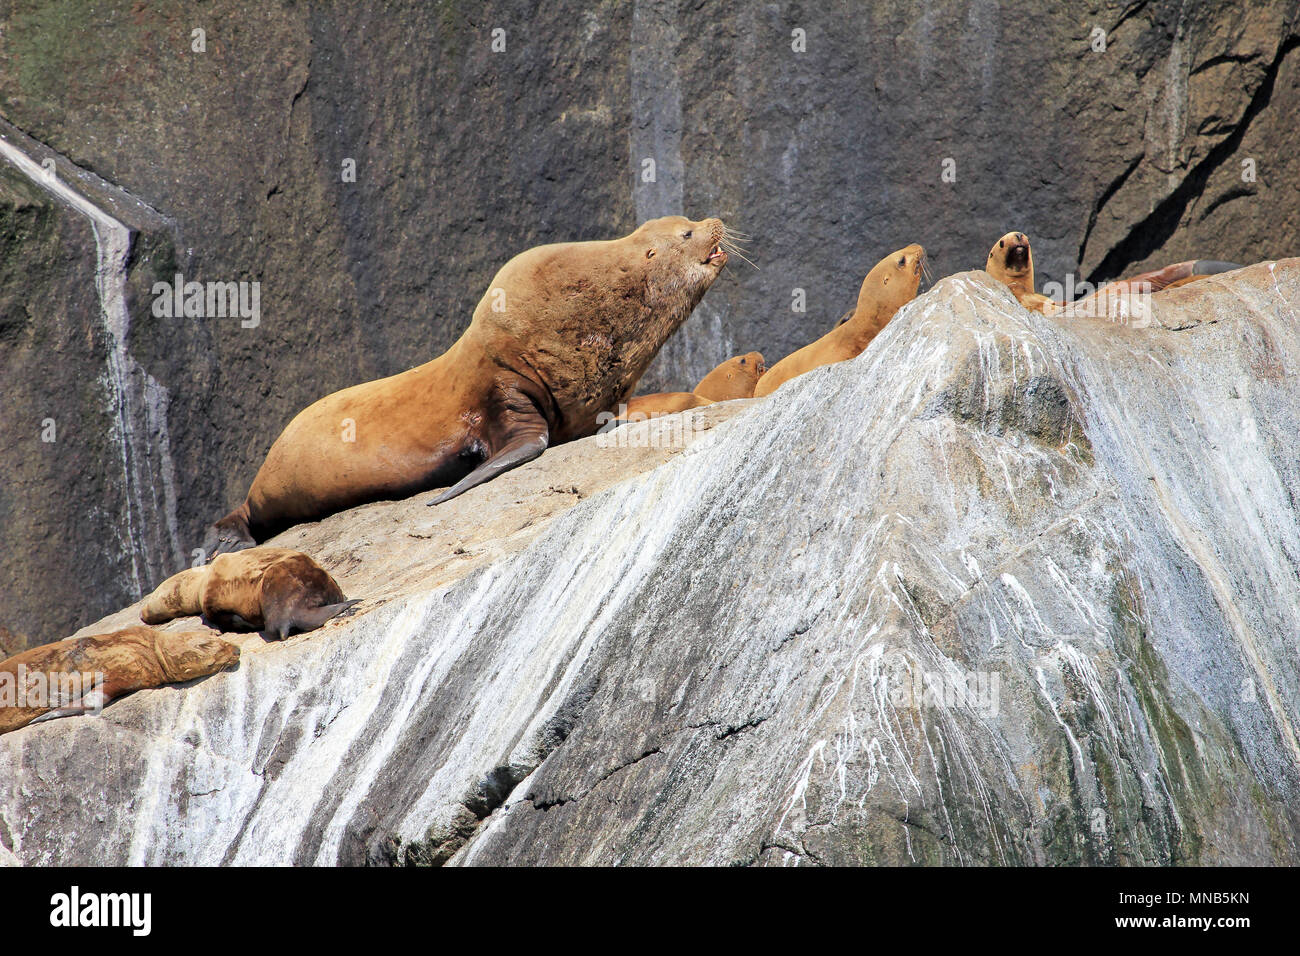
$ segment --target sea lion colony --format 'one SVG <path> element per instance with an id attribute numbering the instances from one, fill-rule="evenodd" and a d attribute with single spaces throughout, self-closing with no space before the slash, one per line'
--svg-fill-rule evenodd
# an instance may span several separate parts
<path id="1" fill-rule="evenodd" d="M 726 359 L 690 391 L 632 397 L 637 383 L 659 350 L 692 312 L 733 254 L 744 259 L 743 238 L 719 221 L 666 217 L 649 221 L 619 240 L 542 245 L 516 255 L 498 271 L 462 337 L 441 356 L 413 370 L 327 395 L 296 416 L 273 444 L 243 503 L 211 527 L 205 548 L 211 563 L 175 574 L 144 599 L 140 614 L 147 625 L 196 614 L 217 630 L 262 630 L 269 639 L 314 629 L 354 608 L 331 576 L 304 553 L 256 545 L 281 530 L 371 501 L 394 499 L 446 487 L 430 504 L 437 505 L 540 455 L 549 445 L 591 435 L 612 413 L 622 422 L 675 413 L 714 402 L 767 396 L 794 377 L 860 355 L 901 308 L 916 297 L 928 272 L 924 247 L 915 243 L 886 256 L 863 278 L 856 305 L 831 331 L 769 367 L 757 351 Z M 166 631 L 137 626 L 102 635 L 67 639 L 27 650 L 0 663 L 0 734 L 40 720 L 86 713 L 135 690 L 201 678 L 238 664 L 239 648 L 204 631 Z M 1024 307 L 1052 316 L 1080 305 L 1050 299 L 1035 290 L 1032 249 L 1025 233 L 1012 231 L 993 244 L 984 266 Z M 1236 267 L 1230 263 L 1195 259 L 1131 277 L 1098 290 L 1084 306 L 1104 309 Z M 72 694 L 50 694 L 70 675 L 87 675 L 93 685 Z M 339 422 L 355 424 L 355 442 L 339 442 Z"/>

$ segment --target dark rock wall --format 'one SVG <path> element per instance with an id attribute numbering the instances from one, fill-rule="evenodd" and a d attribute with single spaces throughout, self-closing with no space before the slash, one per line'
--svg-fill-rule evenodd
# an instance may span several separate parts
<path id="1" fill-rule="evenodd" d="M 0 1 L 0 117 L 156 209 L 169 226 L 138 235 L 130 353 L 167 391 L 181 544 L 197 545 L 203 525 L 240 500 L 271 441 L 297 410 L 326 392 L 424 362 L 454 341 L 498 266 L 533 243 L 621 235 L 652 214 L 718 215 L 751 235 L 758 272 L 736 261 L 648 376 L 646 389 L 687 387 L 728 354 L 758 348 L 772 361 L 822 333 L 854 301 L 861 276 L 885 253 L 915 240 L 928 246 L 937 275 L 981 265 L 991 242 L 1011 227 L 1034 237 L 1041 280 L 1104 279 L 1147 264 L 1198 256 L 1248 262 L 1296 253 L 1300 224 L 1297 3 L 1064 3 L 1045 10 L 992 2 L 701 5 L 657 2 L 534 5 L 530 3 L 259 4 L 101 3 Z M 53 639 L 134 597 L 121 574 L 121 497 L 104 478 L 112 454 L 95 389 L 103 359 L 93 285 L 94 247 L 86 221 L 22 186 L 8 167 L 0 186 L 0 359 L 7 373 L 0 439 L 6 452 L 0 518 L 5 540 L 0 620 L 36 638 Z M 154 319 L 146 290 L 174 267 L 189 279 L 261 282 L 261 325 L 248 330 L 232 319 Z M 52 400 L 86 442 L 41 459 L 31 439 Z M 33 329 L 67 339 L 62 351 L 39 350 Z M 191 51 L 193 29 L 206 31 L 206 53 Z M 792 312 L 793 289 L 805 290 L 807 312 Z M 342 163 L 356 160 L 357 182 L 342 182 Z M 944 159 L 955 161 L 956 182 L 941 181 Z M 1093 51 L 1093 29 L 1106 31 L 1107 50 Z M 806 52 L 792 50 L 794 29 L 806 31 Z M 642 182 L 643 160 L 655 160 L 655 182 Z M 505 29 L 505 52 L 490 48 L 496 28 Z M 1242 181 L 1243 160 L 1254 160 L 1255 181 Z"/>

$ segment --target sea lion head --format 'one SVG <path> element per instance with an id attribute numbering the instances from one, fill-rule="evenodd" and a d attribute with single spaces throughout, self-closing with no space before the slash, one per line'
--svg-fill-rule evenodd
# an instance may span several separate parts
<path id="1" fill-rule="evenodd" d="M 919 244 L 912 244 L 888 255 L 874 266 L 863 281 L 859 296 L 859 311 L 868 302 L 873 303 L 876 310 L 891 315 L 916 296 L 927 267 L 925 249 Z"/>
<path id="2" fill-rule="evenodd" d="M 1024 233 L 1016 231 L 1007 233 L 991 248 L 986 265 L 986 270 L 991 276 L 1009 287 L 1017 294 L 1034 292 L 1034 270 L 1032 252 L 1030 242 Z"/>
<path id="3" fill-rule="evenodd" d="M 700 381 L 693 391 L 697 394 L 712 401 L 721 401 L 752 397 L 758 380 L 767 370 L 762 354 L 755 351 L 731 358 L 719 365 Z"/>
<path id="4" fill-rule="evenodd" d="M 160 665 L 169 682 L 182 682 L 219 672 L 238 663 L 240 655 L 239 646 L 216 637 L 205 631 L 158 631 L 155 636 L 154 648 Z"/>
<path id="5" fill-rule="evenodd" d="M 679 284 L 693 295 L 694 305 L 718 276 L 728 260 L 728 255 L 723 245 L 727 232 L 721 220 L 716 218 L 695 221 L 679 216 L 669 216 L 645 222 L 627 238 L 639 250 L 647 261 L 649 275 L 666 279 L 672 284 Z"/>
<path id="6" fill-rule="evenodd" d="M 677 215 L 649 220 L 619 239 L 562 243 L 534 247 L 516 256 L 499 270 L 488 293 L 482 298 L 463 340 L 489 360 L 493 369 L 506 369 L 518 388 L 528 390 L 534 404 L 547 408 L 548 440 L 553 444 L 595 433 L 599 416 L 626 401 L 663 345 L 687 319 L 726 265 L 731 239 L 721 219 L 691 220 Z"/>

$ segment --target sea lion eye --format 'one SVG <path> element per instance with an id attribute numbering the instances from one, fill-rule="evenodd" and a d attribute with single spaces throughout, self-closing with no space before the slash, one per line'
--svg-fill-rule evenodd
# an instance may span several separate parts
<path id="1" fill-rule="evenodd" d="M 646 258 L 652 258 L 655 256 L 656 252 L 655 248 L 651 248 L 646 251 Z"/>
<path id="2" fill-rule="evenodd" d="M 900 267 L 906 265 L 906 256 L 901 256 L 897 263 Z"/>
<path id="3" fill-rule="evenodd" d="M 688 230 L 683 233 L 683 238 L 688 239 L 692 236 L 692 230 Z"/>

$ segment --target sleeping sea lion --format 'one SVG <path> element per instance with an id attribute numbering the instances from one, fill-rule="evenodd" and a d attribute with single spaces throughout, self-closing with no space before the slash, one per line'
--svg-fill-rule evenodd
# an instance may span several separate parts
<path id="1" fill-rule="evenodd" d="M 311 631 L 360 602 L 346 600 L 336 581 L 308 555 L 289 549 L 260 547 L 218 555 L 209 565 L 185 570 L 167 579 L 142 602 L 141 619 L 148 624 L 158 624 L 180 617 L 200 614 L 220 630 L 263 630 L 282 639 L 291 633 Z"/>
<path id="2" fill-rule="evenodd" d="M 732 357 L 716 367 L 701 380 L 692 392 L 653 393 L 632 398 L 627 404 L 625 413 L 615 422 L 639 421 L 677 413 L 717 402 L 753 397 L 754 386 L 766 370 L 762 355 L 755 351 L 744 355 Z"/>
<path id="3" fill-rule="evenodd" d="M 753 397 L 757 382 L 767 370 L 761 352 L 752 352 L 730 358 L 713 369 L 692 390 L 695 395 L 710 402 L 725 401 Z"/>
<path id="4" fill-rule="evenodd" d="M 106 634 L 67 639 L 33 648 L 0 663 L 0 733 L 10 732 L 32 722 L 96 711 L 115 699 L 133 691 L 192 680 L 223 670 L 238 663 L 240 648 L 205 631 L 163 631 L 138 625 Z"/>

